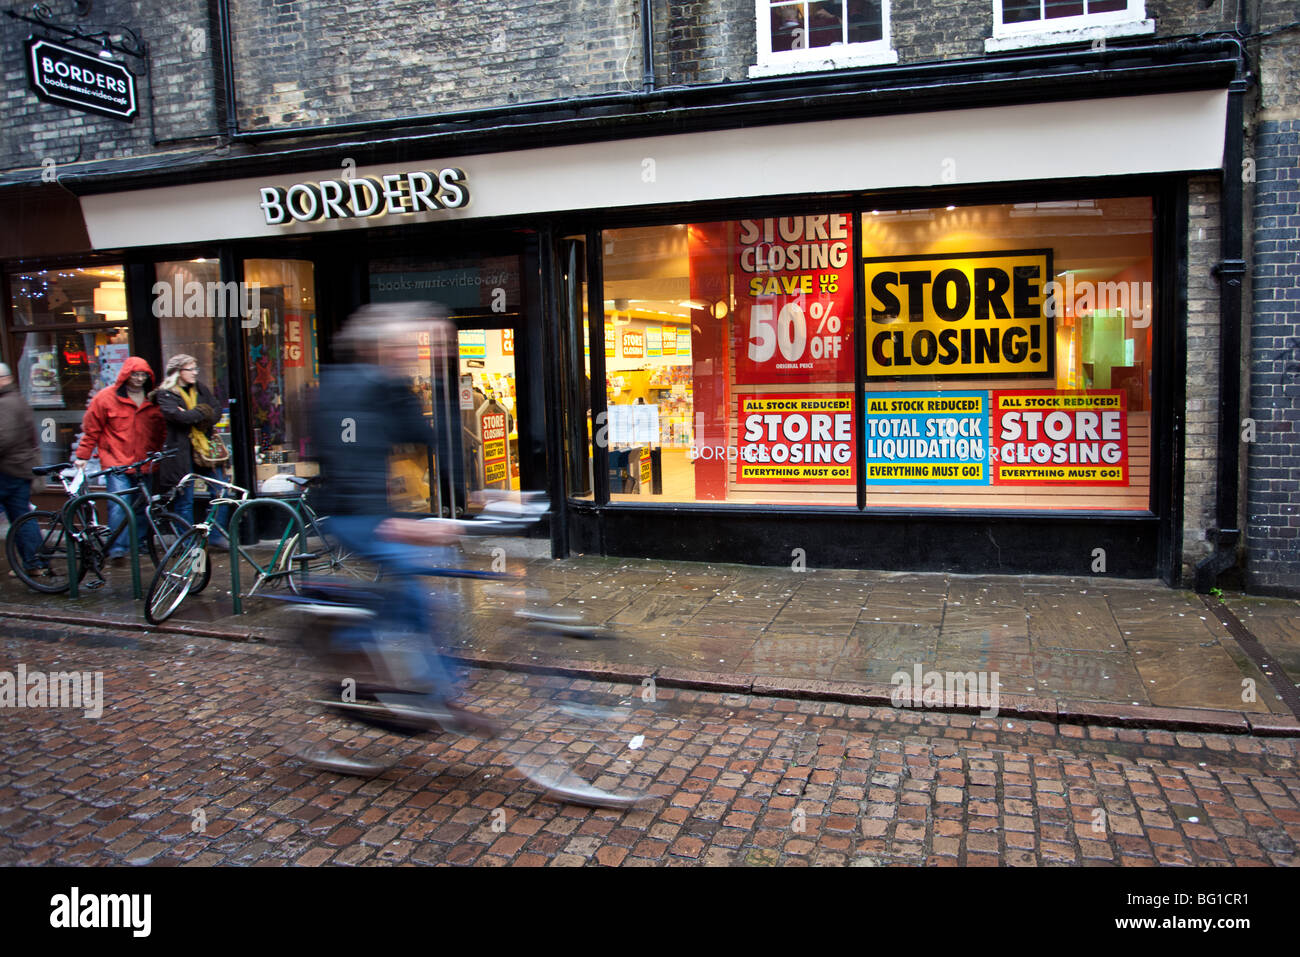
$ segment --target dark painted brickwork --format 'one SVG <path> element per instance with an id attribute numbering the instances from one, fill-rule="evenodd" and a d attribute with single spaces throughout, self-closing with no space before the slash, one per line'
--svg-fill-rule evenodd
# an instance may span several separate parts
<path id="1" fill-rule="evenodd" d="M 1256 440 L 1248 446 L 1248 578 L 1251 586 L 1300 592 L 1300 118 L 1259 123 L 1256 137 L 1255 246 L 1253 265 L 1254 317 L 1251 333 L 1250 412 L 1256 423 Z"/>
<path id="2" fill-rule="evenodd" d="M 639 3 L 634 0 L 539 0 L 529 3 L 464 4 L 441 0 L 399 0 L 308 3 L 297 0 L 231 0 L 240 129 L 254 130 L 428 115 L 471 109 L 640 89 Z"/>
<path id="3" fill-rule="evenodd" d="M 149 46 L 153 88 L 146 77 L 136 79 L 140 114 L 132 124 L 40 101 L 27 87 L 24 42 L 30 34 L 65 42 L 61 37 L 7 17 L 0 18 L 0 66 L 4 80 L 4 122 L 0 126 L 0 164 L 6 169 L 40 166 L 48 158 L 60 166 L 77 161 L 118 157 L 144 153 L 169 147 L 169 142 L 213 135 L 217 129 L 216 99 L 214 95 L 212 57 L 217 44 L 206 0 L 143 4 L 105 0 L 95 3 L 89 16 L 77 19 L 72 2 L 51 3 L 54 21 L 91 34 L 123 24 L 138 33 Z M 117 55 L 135 73 L 144 73 L 142 61 Z M 12 5 L 26 14 L 31 5 Z"/>

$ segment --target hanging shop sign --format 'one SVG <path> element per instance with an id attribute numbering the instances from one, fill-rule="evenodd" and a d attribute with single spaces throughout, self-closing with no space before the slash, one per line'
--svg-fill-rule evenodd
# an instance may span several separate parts
<path id="1" fill-rule="evenodd" d="M 614 358 L 616 349 L 615 330 L 614 322 L 608 321 L 604 322 L 604 348 L 606 358 Z"/>
<path id="2" fill-rule="evenodd" d="M 1046 377 L 1054 374 L 1053 323 L 1044 306 L 1046 284 L 1053 278 L 1051 249 L 930 256 L 869 258 L 865 262 L 867 379 L 994 377 Z"/>
<path id="3" fill-rule="evenodd" d="M 323 180 L 315 183 L 299 183 L 286 187 L 260 187 L 260 204 L 267 226 L 324 220 L 407 214 L 462 208 L 469 204 L 470 194 L 465 171 L 450 166 L 437 172 L 415 171 L 378 176 Z"/>
<path id="4" fill-rule="evenodd" d="M 1129 482 L 1126 391 L 1065 392 L 996 390 L 991 393 L 993 445 L 991 455 L 994 485 L 1079 485 L 1128 486 Z"/>
<path id="5" fill-rule="evenodd" d="M 681 356 L 691 356 L 691 332 L 689 328 L 677 327 L 675 354 Z"/>
<path id="6" fill-rule="evenodd" d="M 131 123 L 138 113 L 135 78 L 125 66 L 45 39 L 29 38 L 26 44 L 29 87 L 40 99 L 72 109 L 108 116 Z"/>
<path id="7" fill-rule="evenodd" d="M 501 341 L 502 355 L 511 356 L 515 355 L 515 350 L 514 329 L 503 329 L 501 332 Z"/>
<path id="8" fill-rule="evenodd" d="M 825 485 L 855 485 L 856 446 L 853 423 L 853 392 L 769 394 L 739 396 L 739 444 L 736 478 L 737 484 L 810 483 Z"/>
<path id="9" fill-rule="evenodd" d="M 989 392 L 893 393 L 866 393 L 865 467 L 867 484 L 989 485 Z"/>
<path id="10" fill-rule="evenodd" d="M 645 353 L 646 357 L 661 357 L 663 353 L 662 342 L 662 334 L 661 327 L 657 326 L 649 326 L 644 329 L 645 341 Z"/>
<path id="11" fill-rule="evenodd" d="M 675 356 L 677 353 L 677 326 L 663 326 L 661 329 L 661 347 L 663 356 Z"/>
<path id="12" fill-rule="evenodd" d="M 785 382 L 818 383 L 850 382 L 854 379 L 852 259 L 852 221 L 846 213 L 738 221 L 734 246 L 736 258 L 735 373 L 737 385 Z"/>

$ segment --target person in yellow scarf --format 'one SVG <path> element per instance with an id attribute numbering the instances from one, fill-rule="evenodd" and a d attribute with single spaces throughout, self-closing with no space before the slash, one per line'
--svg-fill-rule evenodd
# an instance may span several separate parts
<path id="1" fill-rule="evenodd" d="M 160 463 L 160 489 L 171 489 L 189 472 L 225 480 L 220 465 L 213 464 L 228 454 L 221 440 L 214 437 L 214 427 L 219 417 L 216 400 L 210 389 L 198 381 L 198 362 L 192 355 L 178 354 L 168 359 L 164 380 L 150 397 L 158 406 L 166 423 L 165 449 L 176 449 L 176 454 Z M 189 523 L 193 523 L 193 483 L 189 483 L 175 501 L 172 510 Z M 221 506 L 213 517 L 215 527 L 209 541 L 209 547 L 227 547 L 224 531 L 229 511 L 228 506 Z"/>

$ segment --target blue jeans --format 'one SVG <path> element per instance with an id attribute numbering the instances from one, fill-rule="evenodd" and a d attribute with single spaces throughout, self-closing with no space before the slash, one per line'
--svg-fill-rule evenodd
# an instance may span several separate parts
<path id="1" fill-rule="evenodd" d="M 189 525 L 194 525 L 194 482 L 186 485 L 173 501 L 172 510 Z M 209 540 L 220 542 L 225 538 L 225 533 L 232 510 L 230 504 L 222 504 L 209 511 L 208 520 L 214 527 Z M 224 481 L 225 477 L 220 469 L 209 467 L 205 468 L 194 466 L 191 470 L 196 474 Z M 224 493 L 225 489 L 215 486 L 210 488 L 215 492 Z"/>
<path id="2" fill-rule="evenodd" d="M 139 486 L 143 493 L 134 495 L 134 510 L 136 517 L 136 528 L 138 537 L 141 542 L 151 533 L 145 513 L 145 506 L 151 486 L 149 476 L 139 475 L 124 475 L 111 473 L 104 476 L 108 492 L 121 495 L 128 488 Z M 109 547 L 108 558 L 125 557 L 130 551 L 130 538 L 129 529 L 124 525 L 121 534 L 116 537 Z M 116 528 L 119 522 L 125 522 L 125 513 L 114 503 L 109 504 L 109 529 Z M 129 501 L 133 500 L 133 495 L 123 495 Z"/>
<path id="3" fill-rule="evenodd" d="M 30 491 L 32 481 L 0 473 L 0 502 L 11 525 L 31 510 Z M 34 523 L 27 523 L 24 527 L 24 532 L 16 544 L 25 569 L 31 570 L 35 567 L 35 556 L 40 546 L 41 538 L 40 533 Z"/>
<path id="4" fill-rule="evenodd" d="M 328 518 L 324 531 L 338 538 L 345 547 L 382 568 L 383 576 L 373 589 L 388 592 L 377 611 L 379 615 L 375 628 L 359 627 L 340 629 L 335 639 L 339 648 L 350 651 L 383 644 L 385 632 L 419 639 L 420 651 L 415 681 L 433 688 L 427 698 L 436 707 L 456 696 L 456 683 L 442 650 L 442 640 L 453 635 L 458 627 L 458 601 L 451 587 L 438 587 L 431 597 L 426 582 L 440 580 L 426 577 L 429 566 L 454 567 L 456 550 L 452 548 L 425 548 L 376 539 L 374 532 L 383 517 L 363 516 L 336 517 Z"/>

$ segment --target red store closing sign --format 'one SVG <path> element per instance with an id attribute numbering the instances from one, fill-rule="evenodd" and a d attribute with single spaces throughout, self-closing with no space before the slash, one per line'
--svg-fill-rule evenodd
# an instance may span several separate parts
<path id="1" fill-rule="evenodd" d="M 734 317 L 735 381 L 740 385 L 788 382 L 813 383 L 853 382 L 854 376 L 852 262 L 853 227 L 849 214 L 825 214 L 758 220 L 742 220 L 735 224 L 736 313 Z"/>

